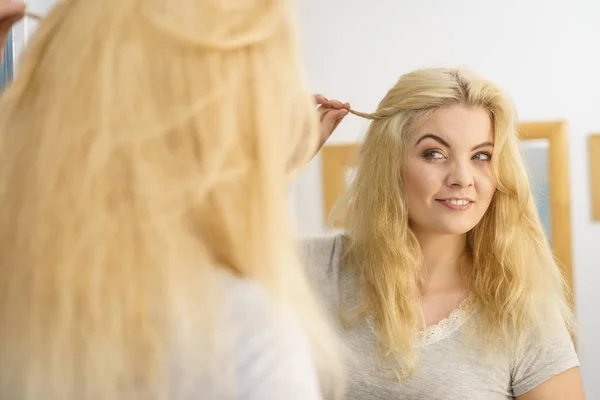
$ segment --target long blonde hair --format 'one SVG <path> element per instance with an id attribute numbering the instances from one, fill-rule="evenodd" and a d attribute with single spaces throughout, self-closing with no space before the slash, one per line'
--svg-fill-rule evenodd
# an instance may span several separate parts
<path id="1" fill-rule="evenodd" d="M 570 328 L 573 319 L 568 299 L 568 290 L 544 233 L 531 192 L 527 174 L 519 149 L 516 112 L 507 95 L 492 83 L 466 69 L 433 68 L 414 71 L 402 76 L 380 103 L 376 112 L 369 114 L 352 111 L 356 115 L 373 120 L 361 148 L 356 176 L 337 207 L 336 218 L 342 218 L 349 238 L 344 257 L 344 264 L 356 267 L 363 284 L 364 295 L 355 318 L 374 313 L 377 322 L 383 353 L 394 355 L 402 364 L 401 378 L 409 377 L 419 360 L 414 346 L 415 332 L 424 328 L 420 303 L 422 278 L 422 256 L 419 244 L 410 227 L 402 177 L 402 163 L 406 141 L 422 118 L 451 103 L 485 108 L 489 112 L 494 128 L 494 155 L 492 162 L 497 188 L 490 206 L 483 218 L 467 235 L 467 267 L 462 271 L 479 318 L 476 333 L 489 349 L 521 345 L 528 331 L 543 335 L 550 316 L 559 313 Z"/>
<path id="2" fill-rule="evenodd" d="M 310 291 L 298 260 L 289 226 L 286 169 L 298 167 L 314 153 L 318 142 L 315 108 L 299 65 L 293 27 L 285 0 L 213 1 L 185 0 L 63 0 L 44 18 L 21 60 L 17 77 L 0 101 L 0 320 L 0 398 L 27 400 L 136 399 L 168 399 L 173 395 L 172 375 L 192 390 L 198 376 L 212 371 L 224 386 L 233 386 L 210 351 L 229 332 L 221 324 L 224 299 L 219 271 L 258 282 L 277 303 L 292 306 L 310 339 L 312 354 L 324 383 L 337 375 L 336 341 Z"/>

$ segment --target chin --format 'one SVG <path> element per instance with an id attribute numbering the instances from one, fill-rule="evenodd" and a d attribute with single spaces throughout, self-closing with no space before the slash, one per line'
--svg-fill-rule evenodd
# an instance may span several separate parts
<path id="1" fill-rule="evenodd" d="M 439 225 L 432 230 L 438 231 L 440 234 L 449 235 L 462 235 L 467 233 L 473 229 L 476 225 L 476 223 L 459 223 L 455 222 L 453 223 L 437 224 Z"/>
<path id="2" fill-rule="evenodd" d="M 472 228 L 469 229 L 465 228 L 463 229 L 457 228 L 453 229 L 449 229 L 439 232 L 447 235 L 463 235 L 469 232 Z"/>
<path id="3" fill-rule="evenodd" d="M 431 233 L 441 235 L 463 235 L 469 232 L 482 220 L 474 215 L 456 215 L 452 216 L 436 214 L 432 214 L 420 220 L 411 219 L 411 225 L 414 230 L 418 231 Z"/>

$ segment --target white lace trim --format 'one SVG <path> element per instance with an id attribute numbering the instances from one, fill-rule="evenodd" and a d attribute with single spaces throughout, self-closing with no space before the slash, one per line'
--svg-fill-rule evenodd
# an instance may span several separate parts
<path id="1" fill-rule="evenodd" d="M 436 324 L 429 326 L 425 330 L 417 332 L 415 347 L 424 347 L 440 341 L 448 337 L 462 326 L 472 315 L 471 302 L 469 298 L 463 300 L 457 309 L 451 312 L 449 316 Z M 372 314 L 367 317 L 367 322 L 373 333 L 377 334 Z"/>
<path id="2" fill-rule="evenodd" d="M 417 333 L 416 347 L 424 347 L 444 339 L 459 329 L 470 316 L 472 314 L 468 312 L 471 302 L 469 298 L 467 298 L 462 301 L 458 308 L 450 313 L 448 317 L 435 324 L 428 327 L 424 330 Z"/>

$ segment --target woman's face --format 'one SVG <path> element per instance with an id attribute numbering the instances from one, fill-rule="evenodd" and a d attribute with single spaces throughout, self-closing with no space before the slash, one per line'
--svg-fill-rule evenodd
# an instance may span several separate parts
<path id="1" fill-rule="evenodd" d="M 482 218 L 489 206 L 496 188 L 490 162 L 492 156 L 494 136 L 492 123 L 489 114 L 485 109 L 457 104 L 439 109 L 432 117 L 424 119 L 408 140 L 402 171 L 405 185 L 405 193 L 411 225 L 415 231 L 444 234 L 463 234 L 474 228 Z"/>

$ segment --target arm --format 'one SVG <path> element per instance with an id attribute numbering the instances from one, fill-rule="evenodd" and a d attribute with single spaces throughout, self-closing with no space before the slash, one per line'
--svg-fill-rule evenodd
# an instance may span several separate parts
<path id="1" fill-rule="evenodd" d="M 343 103 L 338 100 L 328 100 L 325 96 L 318 94 L 314 95 L 315 100 L 318 105 L 317 111 L 319 116 L 320 124 L 320 140 L 317 151 L 320 150 L 325 143 L 329 138 L 340 123 L 348 113 L 350 109 L 350 103 Z"/>
<path id="2" fill-rule="evenodd" d="M 526 346 L 515 356 L 513 363 L 513 370 L 512 385 L 515 398 L 519 400 L 584 400 L 584 395 L 578 357 L 571 337 L 562 318 L 558 316 L 547 326 L 546 335 L 546 340 L 539 340 L 538 335 L 532 335 L 527 342 Z"/>
<path id="3" fill-rule="evenodd" d="M 585 398 L 580 370 L 579 367 L 574 367 L 556 375 L 536 387 L 528 392 L 516 398 L 518 400 L 584 400 Z"/>
<path id="4" fill-rule="evenodd" d="M 342 103 L 337 100 L 330 100 L 319 94 L 313 96 L 318 107 L 316 110 L 319 121 L 319 141 L 317 147 L 312 153 L 310 159 L 314 158 L 318 153 L 340 123 L 348 113 L 350 109 L 350 103 Z M 299 155 L 295 152 L 288 162 L 286 168 L 287 173 L 294 176 L 299 168 L 303 167 L 302 163 L 299 164 Z M 299 151 L 300 154 L 304 157 L 303 151 Z"/>

